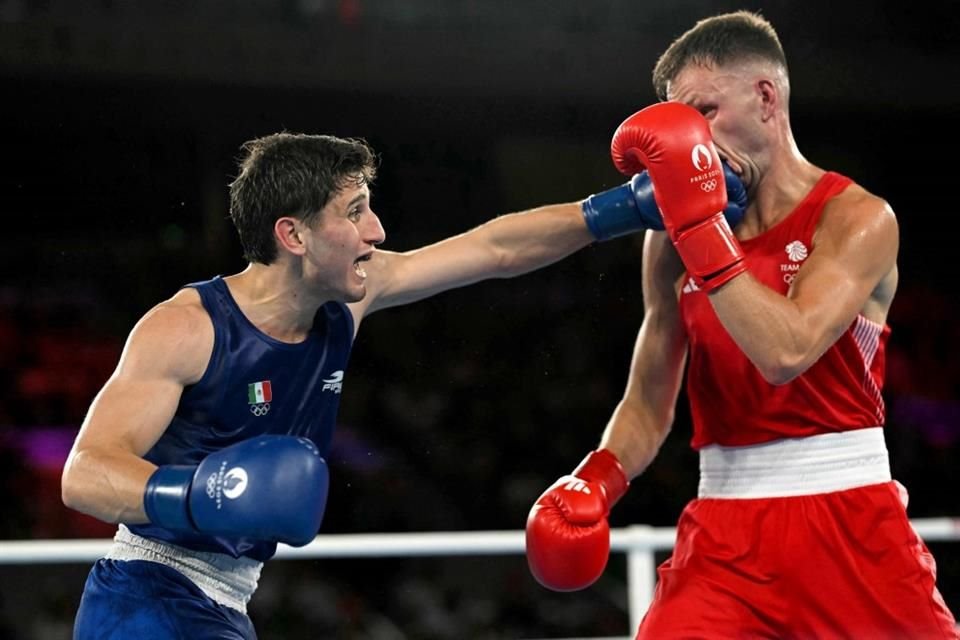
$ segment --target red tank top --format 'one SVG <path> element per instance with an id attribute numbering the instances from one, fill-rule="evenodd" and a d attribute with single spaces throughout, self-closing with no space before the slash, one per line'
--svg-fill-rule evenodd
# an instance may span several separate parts
<path id="1" fill-rule="evenodd" d="M 693 422 L 692 447 L 698 449 L 706 445 L 743 446 L 783 438 L 801 437 L 882 425 L 884 421 L 884 404 L 881 396 L 884 374 L 885 346 L 891 330 L 859 315 L 844 333 L 809 370 L 785 385 L 773 385 L 767 382 L 723 328 L 707 296 L 688 279 L 680 294 L 680 311 L 689 339 L 689 362 L 686 381 Z M 785 296 L 794 277 L 813 248 L 813 236 L 825 204 L 852 183 L 850 179 L 830 171 L 823 176 L 791 214 L 763 234 L 741 242 L 749 272 L 763 284 Z"/>

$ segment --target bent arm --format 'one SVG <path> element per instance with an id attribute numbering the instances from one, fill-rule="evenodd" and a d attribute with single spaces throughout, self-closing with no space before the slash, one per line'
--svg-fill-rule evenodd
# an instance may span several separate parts
<path id="1" fill-rule="evenodd" d="M 156 443 L 171 421 L 185 385 L 200 379 L 212 349 L 213 329 L 203 311 L 188 306 L 165 303 L 148 313 L 131 332 L 117 368 L 93 402 L 69 455 L 62 474 L 62 498 L 66 506 L 107 522 L 143 523 L 148 521 L 142 505 L 146 482 L 157 467 L 141 457 Z M 193 291 L 185 291 L 177 296 L 188 296 Z"/>
<path id="2" fill-rule="evenodd" d="M 643 472 L 655 457 L 672 426 L 687 353 L 686 335 L 680 320 L 676 284 L 684 269 L 664 232 L 647 233 L 644 246 L 643 275 L 644 317 L 635 346 L 630 373 L 624 394 L 606 427 L 600 444 L 601 448 L 608 449 L 619 459 L 628 478 L 633 478 Z"/>
<path id="3" fill-rule="evenodd" d="M 825 209 L 815 238 L 816 246 L 800 270 L 786 296 L 773 291 L 746 273 L 710 294 L 710 300 L 720 320 L 733 339 L 769 382 L 779 385 L 788 382 L 811 367 L 865 309 L 874 308 L 878 310 L 870 319 L 883 325 L 892 293 L 883 291 L 895 287 L 898 231 L 895 215 L 886 203 L 861 191 L 834 199 Z M 868 304 L 878 298 L 879 305 Z"/>
<path id="4" fill-rule="evenodd" d="M 368 273 L 367 296 L 361 301 L 352 305 L 355 316 L 361 317 L 374 311 L 420 300 L 441 292 L 487 279 L 513 277 L 552 264 L 594 241 L 584 221 L 580 202 L 539 207 L 522 212 L 505 215 L 483 224 L 470 231 L 419 249 L 403 253 L 377 251 L 366 267 Z"/>

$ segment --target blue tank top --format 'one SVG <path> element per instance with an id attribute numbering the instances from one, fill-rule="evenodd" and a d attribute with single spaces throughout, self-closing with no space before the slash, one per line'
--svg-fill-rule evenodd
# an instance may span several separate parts
<path id="1" fill-rule="evenodd" d="M 344 373 L 349 358 L 354 330 L 352 314 L 342 302 L 328 302 L 317 310 L 312 329 L 305 341 L 295 344 L 281 342 L 259 331 L 242 313 L 223 279 L 218 276 L 211 280 L 187 285 L 197 290 L 214 326 L 214 347 L 206 371 L 197 383 L 185 388 L 174 417 L 163 435 L 144 457 L 154 464 L 196 465 L 211 452 L 262 434 L 282 434 L 308 437 L 316 444 L 322 456 L 327 456 L 335 423 Z M 267 561 L 275 552 L 276 543 L 246 538 L 229 538 L 171 531 L 151 524 L 127 525 L 136 534 L 200 551 L 215 552 Z"/>

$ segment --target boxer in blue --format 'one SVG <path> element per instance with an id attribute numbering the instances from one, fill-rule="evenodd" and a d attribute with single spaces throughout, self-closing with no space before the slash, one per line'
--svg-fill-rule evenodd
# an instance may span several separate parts
<path id="1" fill-rule="evenodd" d="M 147 313 L 132 330 L 116 370 L 93 402 L 63 471 L 62 489 L 65 505 L 119 526 L 111 551 L 94 565 L 86 583 L 73 632 L 76 639 L 256 638 L 245 608 L 255 590 L 263 563 L 275 553 L 277 542 L 304 546 L 318 533 L 327 497 L 328 471 L 323 458 L 329 447 L 352 341 L 363 318 L 374 311 L 423 299 L 439 292 L 489 278 L 514 276 L 548 265 L 590 243 L 662 225 L 646 174 L 583 201 L 549 206 L 503 216 L 462 234 L 406 254 L 378 250 L 386 235 L 370 203 L 370 185 L 375 175 L 375 155 L 363 141 L 324 136 L 281 133 L 246 142 L 238 176 L 230 186 L 230 212 L 249 264 L 242 273 L 188 285 Z M 743 206 L 731 202 L 727 214 L 738 220 Z"/>

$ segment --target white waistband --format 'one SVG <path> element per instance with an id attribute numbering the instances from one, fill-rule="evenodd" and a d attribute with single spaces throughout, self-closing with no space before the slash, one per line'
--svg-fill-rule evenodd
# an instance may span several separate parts
<path id="1" fill-rule="evenodd" d="M 209 597 L 220 604 L 246 613 L 246 606 L 257 587 L 263 563 L 246 557 L 234 558 L 225 554 L 195 551 L 167 543 L 138 536 L 121 523 L 114 538 L 114 543 L 105 557 L 112 560 L 142 560 L 160 563 L 179 571 L 193 582 Z"/>
<path id="2" fill-rule="evenodd" d="M 698 494 L 700 498 L 747 498 L 780 497 L 827 493 L 891 481 L 889 461 L 882 428 L 876 427 L 791 439 L 786 439 L 755 445 L 736 447 L 709 445 L 700 450 L 700 480 Z"/>

